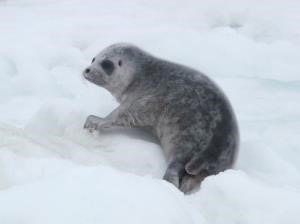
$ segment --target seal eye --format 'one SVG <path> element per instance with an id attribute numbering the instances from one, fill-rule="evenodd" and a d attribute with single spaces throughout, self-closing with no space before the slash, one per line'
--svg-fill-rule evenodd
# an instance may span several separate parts
<path id="1" fill-rule="evenodd" d="M 92 64 L 95 60 L 95 56 L 92 60 Z"/>
<path id="2" fill-rule="evenodd" d="M 120 59 L 118 62 L 119 67 L 120 66 L 122 66 L 122 61 Z"/>
<path id="3" fill-rule="evenodd" d="M 109 75 L 111 75 L 114 69 L 114 65 L 112 61 L 108 60 L 104 60 L 101 62 L 101 66 L 105 72 Z"/>

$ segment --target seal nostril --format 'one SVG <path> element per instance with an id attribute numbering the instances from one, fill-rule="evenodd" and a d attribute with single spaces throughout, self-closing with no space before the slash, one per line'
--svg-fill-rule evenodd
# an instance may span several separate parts
<path id="1" fill-rule="evenodd" d="M 90 71 L 90 69 L 88 67 L 85 71 L 85 73 L 89 73 Z"/>

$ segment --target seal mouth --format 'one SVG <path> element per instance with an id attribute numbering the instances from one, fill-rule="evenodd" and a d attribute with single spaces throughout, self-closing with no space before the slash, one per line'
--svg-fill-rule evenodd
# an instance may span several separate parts
<path id="1" fill-rule="evenodd" d="M 104 80 L 100 78 L 100 74 L 96 74 L 83 72 L 83 77 L 90 82 L 99 86 L 102 86 L 106 84 L 106 82 Z"/>
<path id="2" fill-rule="evenodd" d="M 88 73 L 84 72 L 83 73 L 83 77 L 89 81 L 90 81 L 90 78 Z"/>

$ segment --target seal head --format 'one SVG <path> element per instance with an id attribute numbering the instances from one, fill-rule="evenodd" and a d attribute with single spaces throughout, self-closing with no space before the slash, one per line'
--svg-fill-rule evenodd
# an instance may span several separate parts
<path id="1" fill-rule="evenodd" d="M 102 51 L 92 59 L 91 65 L 86 68 L 83 73 L 84 78 L 93 83 L 97 85 L 105 88 L 111 93 L 119 100 L 136 75 L 138 70 L 140 70 L 142 63 L 137 63 L 133 58 L 139 58 L 143 53 L 140 49 L 132 45 L 131 44 L 120 44 L 115 44 L 108 47 Z"/>

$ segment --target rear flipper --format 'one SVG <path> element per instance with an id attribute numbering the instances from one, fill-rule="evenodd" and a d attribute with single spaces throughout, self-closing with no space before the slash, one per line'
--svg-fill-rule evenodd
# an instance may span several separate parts
<path id="1" fill-rule="evenodd" d="M 208 161 L 203 159 L 203 155 L 199 154 L 199 155 L 193 157 L 190 161 L 185 164 L 185 175 L 182 177 L 180 186 L 179 188 L 182 192 L 187 193 L 191 193 L 199 189 L 201 183 L 204 179 L 205 178 L 210 175 L 214 175 L 218 173 L 217 165 L 217 161 Z"/>
<path id="2" fill-rule="evenodd" d="M 178 189 L 180 184 L 180 183 L 183 176 L 186 172 L 185 171 L 184 163 L 178 161 L 174 161 L 170 163 L 164 175 L 163 179 L 171 183 L 177 187 Z"/>
<path id="3" fill-rule="evenodd" d="M 198 171 L 200 172 L 196 175 L 192 175 L 186 172 L 185 168 L 184 163 L 178 162 L 177 161 L 170 163 L 170 164 L 167 169 L 163 178 L 165 180 L 171 183 L 185 194 L 190 193 L 197 190 L 200 186 L 200 185 L 204 178 L 208 176 L 209 175 L 208 171 L 204 170 Z"/>
<path id="4" fill-rule="evenodd" d="M 182 178 L 179 189 L 185 194 L 192 193 L 198 190 L 200 187 L 201 182 L 203 181 L 205 177 L 209 176 L 209 173 L 205 170 L 204 170 L 199 173 L 200 174 L 195 175 L 191 175 L 187 173 L 185 173 L 185 174 Z"/>
<path id="5" fill-rule="evenodd" d="M 177 159 L 171 162 L 168 167 L 163 178 L 165 180 L 171 183 L 179 189 L 186 194 L 191 193 L 199 188 L 201 183 L 204 179 L 206 177 L 210 175 L 216 174 L 216 170 L 213 163 L 208 162 L 203 160 L 201 155 L 192 158 L 188 161 L 180 159 L 182 160 Z"/>
<path id="6" fill-rule="evenodd" d="M 209 161 L 207 157 L 203 157 L 203 155 L 199 154 L 191 159 L 190 161 L 186 163 L 185 168 L 186 172 L 191 175 L 196 176 L 205 170 L 206 171 L 211 175 L 216 174 L 221 171 L 220 169 L 221 167 L 218 168 L 218 162 L 215 158 L 215 160 L 210 159 Z M 205 158 L 206 158 L 206 160 L 202 159 Z M 220 164 L 219 165 L 220 167 Z"/>

